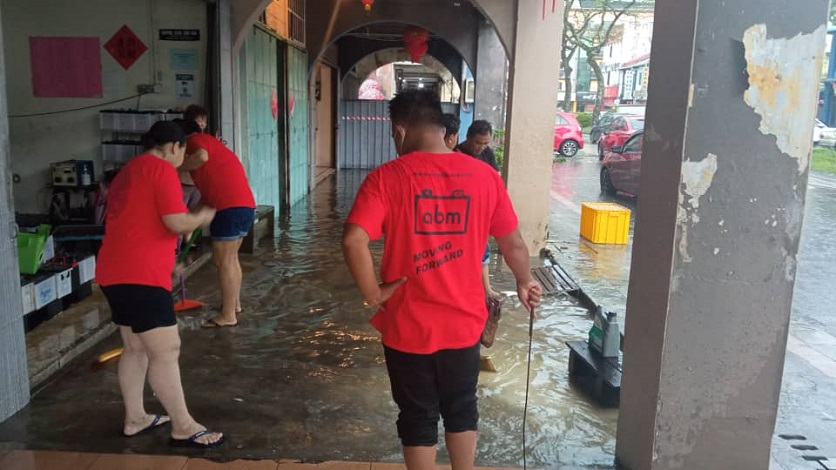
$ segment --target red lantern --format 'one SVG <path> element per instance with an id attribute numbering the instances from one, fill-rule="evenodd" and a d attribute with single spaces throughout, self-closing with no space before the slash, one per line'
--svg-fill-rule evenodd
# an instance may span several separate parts
<path id="1" fill-rule="evenodd" d="M 370 13 L 375 0 L 361 0 L 364 5 L 364 10 L 365 8 L 366 13 Z"/>
<path id="2" fill-rule="evenodd" d="M 429 32 L 422 28 L 415 26 L 410 26 L 405 29 L 403 35 L 405 51 L 410 55 L 412 62 L 418 63 L 423 55 L 427 53 L 428 47 L 427 41 L 429 37 Z"/>

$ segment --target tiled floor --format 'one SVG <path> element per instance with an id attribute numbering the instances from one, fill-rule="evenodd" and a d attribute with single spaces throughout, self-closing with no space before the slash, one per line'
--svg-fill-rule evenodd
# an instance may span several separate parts
<path id="1" fill-rule="evenodd" d="M 403 464 L 359 462 L 327 462 L 316 464 L 306 464 L 290 461 L 263 460 L 259 461 L 238 460 L 231 462 L 219 463 L 199 458 L 121 454 L 102 454 L 44 451 L 17 450 L 13 451 L 0 450 L 0 470 L 62 470 L 66 469 L 79 470 L 406 470 Z M 449 470 L 450 466 L 443 466 L 439 470 Z M 499 470 L 497 469 L 476 469 L 480 470 Z"/>

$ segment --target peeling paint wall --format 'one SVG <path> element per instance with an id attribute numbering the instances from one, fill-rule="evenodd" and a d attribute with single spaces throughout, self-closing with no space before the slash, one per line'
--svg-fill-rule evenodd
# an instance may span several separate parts
<path id="1" fill-rule="evenodd" d="M 760 132 L 774 136 L 781 151 L 798 161 L 798 171 L 802 173 L 807 170 L 812 144 L 809 129 L 816 114 L 820 72 L 826 29 L 823 25 L 810 34 L 799 34 L 789 39 L 768 37 L 766 24 L 757 24 L 746 30 L 743 40 L 745 46 L 749 87 L 745 94 L 745 100 L 761 117 Z"/>
<path id="2" fill-rule="evenodd" d="M 698 0 L 681 0 L 677 2 L 658 2 L 641 179 L 642 197 L 638 205 L 626 323 L 625 356 L 617 448 L 618 462 L 630 470 L 768 468 L 781 384 L 801 228 L 823 41 L 826 3 L 819 0 L 796 0 L 790 8 L 781 0 L 707 2 Z"/>

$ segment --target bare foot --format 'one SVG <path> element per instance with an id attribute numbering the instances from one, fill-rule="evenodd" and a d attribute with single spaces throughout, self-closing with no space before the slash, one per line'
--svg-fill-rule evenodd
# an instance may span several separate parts
<path id="1" fill-rule="evenodd" d="M 232 321 L 223 315 L 219 315 L 205 322 L 203 325 L 204 328 L 230 327 L 236 326 L 238 322 L 237 323 L 237 318 L 233 315 Z"/>
<path id="2" fill-rule="evenodd" d="M 124 435 L 128 437 L 134 436 L 144 431 L 152 429 L 170 422 L 170 418 L 165 415 L 158 415 L 147 414 L 143 418 L 125 422 L 123 430 Z"/>

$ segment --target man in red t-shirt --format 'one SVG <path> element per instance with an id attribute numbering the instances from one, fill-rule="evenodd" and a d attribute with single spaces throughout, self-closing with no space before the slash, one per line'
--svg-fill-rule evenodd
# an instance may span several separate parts
<path id="1" fill-rule="evenodd" d="M 238 255 L 243 239 L 249 232 L 254 222 L 256 203 L 244 169 L 237 156 L 216 138 L 206 133 L 202 133 L 194 120 L 181 123 L 188 137 L 187 146 L 188 156 L 180 170 L 190 172 L 204 203 L 216 209 L 217 213 L 210 227 L 212 238 L 213 259 L 218 269 L 222 300 L 221 314 L 203 324 L 206 328 L 228 327 L 237 326 L 238 321 L 237 316 L 241 311 L 240 294 L 243 276 Z"/>
<path id="2" fill-rule="evenodd" d="M 440 102 L 434 93 L 418 89 L 400 92 L 390 104 L 393 139 L 400 158 L 378 168 L 365 179 L 347 221 L 343 239 L 344 256 L 368 306 L 379 307 L 371 322 L 381 333 L 393 396 L 400 409 L 397 427 L 404 449 L 405 462 L 409 470 L 435 468 L 438 417 L 444 417 L 446 441 L 454 470 L 473 468 L 478 417 L 476 391 L 479 368 L 479 339 L 488 318 L 481 276 L 481 262 L 488 235 L 494 236 L 516 278 L 519 298 L 528 310 L 538 306 L 542 288 L 531 276 L 529 253 L 518 230 L 518 221 L 500 175 L 486 163 L 447 149 Z M 369 242 L 385 237 L 380 285 L 376 278 Z"/>

